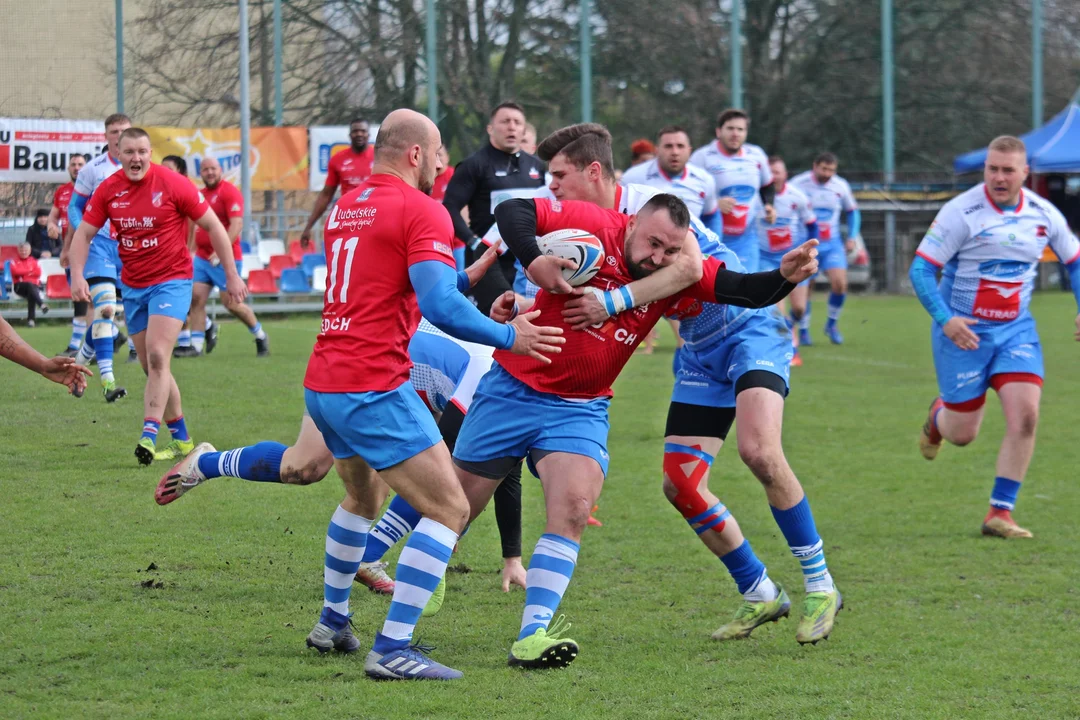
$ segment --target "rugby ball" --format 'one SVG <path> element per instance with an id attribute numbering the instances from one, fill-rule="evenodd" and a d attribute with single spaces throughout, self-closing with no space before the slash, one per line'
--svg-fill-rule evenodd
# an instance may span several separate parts
<path id="1" fill-rule="evenodd" d="M 605 253 L 601 241 L 591 233 L 576 229 L 565 229 L 548 233 L 537 240 L 541 254 L 570 259 L 576 263 L 575 267 L 562 269 L 563 277 L 570 286 L 581 286 L 593 278 L 599 271 L 605 259 Z"/>

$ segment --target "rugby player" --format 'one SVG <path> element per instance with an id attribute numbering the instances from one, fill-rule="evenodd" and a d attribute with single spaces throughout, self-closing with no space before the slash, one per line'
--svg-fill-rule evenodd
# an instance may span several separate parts
<path id="1" fill-rule="evenodd" d="M 48 231 L 51 238 L 66 238 L 69 231 L 68 208 L 74 189 L 74 184 L 79 172 L 86 165 L 86 157 L 78 153 L 73 153 L 70 158 L 67 170 L 72 182 L 61 185 L 55 192 L 48 222 Z M 72 331 L 68 345 L 62 355 L 73 358 L 83 343 L 88 325 L 87 320 L 88 304 L 79 302 L 73 305 Z M 69 243 L 65 242 L 59 258 L 62 267 L 67 268 L 68 262 L 66 251 Z M 67 278 L 70 285 L 70 271 Z"/>
<path id="2" fill-rule="evenodd" d="M 519 361 L 499 350 L 494 354 L 497 365 L 482 378 L 456 444 L 454 460 L 474 518 L 483 510 L 507 470 L 525 457 L 544 488 L 547 516 L 546 528 L 530 560 L 523 617 L 517 641 L 512 645 L 508 664 L 532 668 L 563 667 L 577 658 L 578 644 L 565 635 L 570 626 L 555 616 L 576 564 L 581 536 L 606 474 L 608 459 L 606 447 L 610 385 L 647 332 L 663 314 L 683 299 L 766 306 L 791 289 L 787 277 L 799 282 L 816 268 L 811 246 L 794 252 L 783 271 L 752 276 L 725 270 L 719 261 L 707 257 L 689 288 L 670 298 L 650 295 L 657 283 L 644 283 L 640 290 L 649 301 L 584 331 L 568 333 L 566 349 L 548 365 Z M 684 202 L 671 194 L 657 194 L 645 202 L 634 216 L 586 203 L 543 199 L 513 199 L 495 209 L 500 232 L 540 288 L 534 307 L 547 318 L 559 317 L 568 298 L 561 268 L 554 257 L 541 255 L 535 237 L 565 227 L 586 230 L 600 239 L 613 263 L 605 261 L 588 285 L 600 291 L 606 303 L 634 305 L 625 284 L 676 263 L 687 244 L 697 245 L 688 229 L 691 217 Z M 492 314 L 510 313 L 513 294 L 505 294 Z M 553 164 L 553 193 L 560 177 L 559 169 Z"/>
<path id="3" fill-rule="evenodd" d="M 86 365 L 96 356 L 105 401 L 111 403 L 127 395 L 126 389 L 117 385 L 113 371 L 114 347 L 122 345 L 123 341 L 118 339 L 114 344 L 114 336 L 120 337 L 116 323 L 117 307 L 117 284 L 120 278 L 121 264 L 117 243 L 106 224 L 93 237 L 83 271 L 89 287 L 89 298 L 72 296 L 75 302 L 85 301 L 92 302 L 92 321 L 90 325 L 90 342 L 84 341 L 76 357 L 80 364 Z M 83 211 L 92 195 L 103 182 L 120 169 L 119 152 L 119 140 L 122 133 L 132 125 L 127 115 L 117 113 L 107 117 L 104 123 L 107 142 L 107 151 L 94 158 L 78 173 L 68 209 L 68 217 L 72 227 L 76 232 L 83 219 Z M 71 238 L 68 238 L 64 250 L 71 265 Z M 74 292 L 76 277 L 72 266 L 71 286 Z"/>
<path id="4" fill-rule="evenodd" d="M 764 217 L 759 218 L 758 236 L 760 244 L 760 269 L 773 269 L 777 267 L 783 254 L 807 239 L 817 238 L 818 226 L 815 214 L 807 196 L 798 188 L 787 181 L 788 175 L 785 161 L 779 156 L 770 156 L 769 163 L 777 190 L 774 201 L 777 217 L 773 223 L 767 223 Z M 806 310 L 810 281 L 804 281 L 789 296 L 791 304 L 790 324 L 793 329 L 794 354 L 791 363 L 792 367 L 803 364 L 797 346 L 798 336 L 797 327 Z M 783 302 L 778 305 L 779 312 L 784 316 Z"/>
<path id="5" fill-rule="evenodd" d="M 227 287 L 226 274 L 205 230 L 197 229 L 195 235 L 196 254 L 194 261 L 194 277 L 190 319 L 191 326 L 197 328 L 206 326 L 206 303 L 213 288 L 219 288 L 226 309 L 246 326 L 254 339 L 257 357 L 269 356 L 268 338 L 252 308 L 244 303 L 234 303 L 226 291 Z M 242 253 L 239 239 L 243 226 L 243 197 L 239 189 L 224 179 L 221 167 L 216 158 L 207 157 L 202 160 L 199 172 L 204 184 L 203 195 L 228 233 L 235 265 L 240 272 Z M 199 332 L 192 332 L 192 347 L 200 354 L 203 350 L 205 335 Z"/>
<path id="6" fill-rule="evenodd" d="M 697 149 L 690 157 L 690 163 L 704 169 L 714 178 L 722 220 L 722 242 L 736 254 L 747 271 L 752 273 L 758 270 L 759 248 L 755 232 L 757 212 L 764 212 L 767 222 L 775 220 L 773 204 L 775 190 L 766 155 L 760 147 L 746 142 L 750 120 L 746 112 L 736 109 L 727 109 L 718 115 L 716 127 L 716 141 Z"/>
<path id="7" fill-rule="evenodd" d="M 163 416 L 172 436 L 168 449 L 173 457 L 182 457 L 194 448 L 182 414 L 180 392 L 170 371 L 171 354 L 191 300 L 192 264 L 186 241 L 188 217 L 210 233 L 211 241 L 225 268 L 229 293 L 235 302 L 242 301 L 247 291 L 233 264 L 229 239 L 223 227 L 193 184 L 176 173 L 151 163 L 151 146 L 148 134 L 140 128 L 127 128 L 121 135 L 118 142 L 123 171 L 110 176 L 96 188 L 71 244 L 72 299 L 88 300 L 91 291 L 84 274 L 91 239 L 107 222 L 112 224 L 120 249 L 125 312 L 140 361 L 148 379 L 145 393 L 143 430 L 134 453 L 140 464 L 149 465 L 155 458 L 155 442 Z"/>
<path id="8" fill-rule="evenodd" d="M 310 242 L 312 229 L 330 205 L 339 186 L 343 196 L 368 178 L 372 173 L 372 165 L 374 157 L 374 147 L 369 144 L 370 124 L 363 118 L 354 118 L 349 125 L 350 147 L 337 153 L 329 159 L 327 176 L 324 187 L 317 197 L 310 216 L 301 234 L 301 243 L 306 247 Z"/>
<path id="9" fill-rule="evenodd" d="M 421 612 L 445 573 L 447 562 L 468 517 L 468 502 L 454 476 L 449 454 L 432 417 L 408 380 L 407 344 L 418 323 L 421 310 L 434 325 L 462 339 L 526 355 L 546 365 L 546 354 L 560 351 L 562 328 L 534 327 L 529 321 L 539 313 L 524 313 L 505 326 L 485 318 L 459 293 L 469 282 L 468 274 L 455 272 L 452 253 L 453 225 L 445 210 L 428 196 L 439 170 L 437 155 L 441 140 L 437 126 L 421 114 L 398 109 L 385 118 L 378 137 L 372 177 L 339 200 L 326 223 L 326 242 L 330 271 L 320 332 L 304 379 L 307 409 L 333 454 L 348 495 L 331 519 L 326 542 L 323 610 L 306 643 L 320 651 L 355 652 L 360 647 L 350 628 L 348 603 L 352 582 L 364 553 L 368 533 L 385 495 L 383 480 L 422 516 L 399 557 L 393 598 L 386 621 L 366 659 L 365 672 L 372 677 L 390 679 L 456 679 L 463 674 L 431 659 L 411 638 Z M 380 252 L 355 252 L 362 241 Z"/>
<path id="10" fill-rule="evenodd" d="M 1023 188 L 1029 172 L 1025 144 L 1016 137 L 1000 136 L 990 143 L 984 167 L 984 181 L 949 201 L 937 215 L 918 248 L 909 274 L 919 299 L 932 318 L 931 345 L 939 391 L 920 435 L 920 448 L 925 459 L 934 460 L 944 440 L 961 447 L 976 440 L 984 417 L 986 392 L 991 387 L 997 392 L 1005 419 L 1005 435 L 999 451 L 989 509 L 981 528 L 982 534 L 1008 538 L 1031 538 L 1034 534 L 1017 524 L 1011 516 L 1033 455 L 1044 371 L 1040 339 L 1029 306 L 1041 255 L 1048 243 L 1067 270 L 1080 308 L 1080 245 L 1060 212 L 1050 202 Z M 1080 341 L 1080 313 L 1075 320 L 1076 339 Z M 935 282 L 940 269 L 941 283 Z"/>
<path id="11" fill-rule="evenodd" d="M 861 215 L 849 184 L 837 174 L 838 159 L 832 152 L 823 152 L 815 158 L 812 168 L 792 178 L 790 182 L 804 192 L 810 200 L 817 218 L 819 238 L 821 244 L 820 267 L 828 276 L 831 290 L 828 299 L 828 314 L 824 332 L 833 344 L 843 344 L 843 338 L 838 329 L 838 321 L 846 297 L 847 283 L 847 253 L 855 248 L 861 225 Z M 810 309 L 807 301 L 806 311 L 800 321 L 800 344 L 810 345 Z M 846 217 L 847 235 L 846 241 L 840 237 L 840 214 Z"/>
<path id="12" fill-rule="evenodd" d="M 679 328 L 687 343 L 681 351 L 665 435 L 664 490 L 670 502 L 681 512 L 709 549 L 725 564 L 745 599 L 734 620 L 713 633 L 718 640 L 746 637 L 756 626 L 787 614 L 791 605 L 786 593 L 773 583 L 729 514 L 707 487 L 710 466 L 737 417 L 739 455 L 763 485 L 775 518 L 803 570 L 806 595 L 797 641 L 816 642 L 828 635 L 841 602 L 822 555 L 822 545 L 801 486 L 786 461 L 780 440 L 784 399 L 788 391 L 790 335 L 779 317 L 769 311 L 707 305 L 674 308 L 684 319 Z M 637 186 L 624 188 L 614 185 L 609 133 L 600 125 L 583 124 L 561 129 L 545 140 L 539 151 L 560 183 L 551 187 L 559 199 L 585 199 L 632 214 L 651 190 Z M 592 296 L 586 295 L 567 302 L 564 316 L 577 330 L 606 321 L 609 311 Z M 732 270 L 741 270 L 738 260 L 727 247 L 717 244 L 708 230 L 698 224 L 694 227 L 703 252 L 719 260 Z M 629 284 L 633 307 L 654 298 L 643 285 L 659 280 L 670 268 Z"/>

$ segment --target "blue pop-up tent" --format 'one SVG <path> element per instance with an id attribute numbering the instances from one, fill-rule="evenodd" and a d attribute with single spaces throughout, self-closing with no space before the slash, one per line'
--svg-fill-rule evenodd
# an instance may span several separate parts
<path id="1" fill-rule="evenodd" d="M 1033 173 L 1068 172 L 1080 172 L 1080 105 L 1074 102 L 1044 125 L 1021 136 L 1027 148 L 1029 164 Z M 954 160 L 954 173 L 961 174 L 982 170 L 988 150 L 984 148 L 957 156 Z"/>

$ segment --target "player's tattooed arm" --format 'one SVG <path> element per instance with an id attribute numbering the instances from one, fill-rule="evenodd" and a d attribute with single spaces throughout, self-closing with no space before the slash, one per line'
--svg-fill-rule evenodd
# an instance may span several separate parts
<path id="1" fill-rule="evenodd" d="M 679 256 L 671 265 L 661 268 L 646 277 L 606 292 L 593 287 L 580 287 L 573 290 L 574 297 L 565 304 L 561 314 L 573 329 L 580 330 L 621 312 L 674 295 L 700 281 L 703 275 L 703 258 L 697 238 L 693 231 L 688 231 Z"/>

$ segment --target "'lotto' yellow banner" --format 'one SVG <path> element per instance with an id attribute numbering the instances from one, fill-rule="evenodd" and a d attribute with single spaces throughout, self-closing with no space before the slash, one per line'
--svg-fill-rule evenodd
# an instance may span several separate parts
<path id="1" fill-rule="evenodd" d="M 308 146 L 306 129 L 301 127 L 259 127 L 251 129 L 250 163 L 253 190 L 306 190 L 308 185 Z M 153 149 L 153 161 L 159 164 L 164 156 L 177 155 L 185 158 L 190 176 L 197 179 L 203 158 L 213 157 L 218 160 L 225 174 L 225 179 L 240 187 L 240 130 L 236 128 L 192 128 L 150 127 L 146 130 L 150 136 Z"/>

